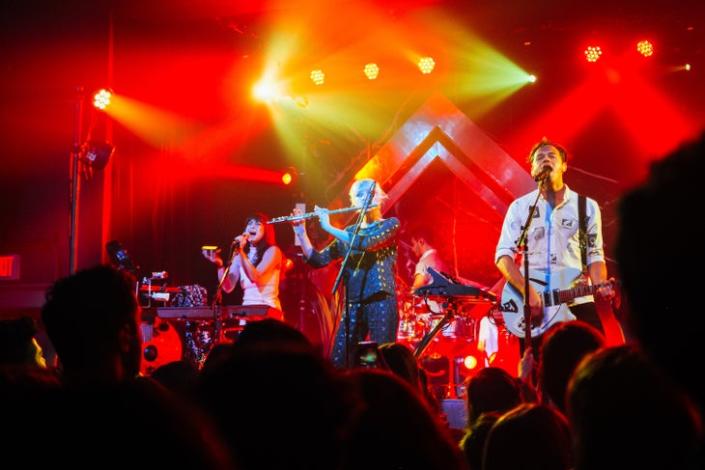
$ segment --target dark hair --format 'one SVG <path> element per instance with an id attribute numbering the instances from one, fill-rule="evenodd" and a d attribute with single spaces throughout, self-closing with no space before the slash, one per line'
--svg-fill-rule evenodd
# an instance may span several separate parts
<path id="1" fill-rule="evenodd" d="M 557 149 L 561 157 L 563 163 L 567 163 L 568 157 L 568 153 L 564 147 L 550 140 L 546 137 L 543 137 L 540 141 L 533 145 L 533 146 L 529 152 L 527 159 L 528 163 L 532 163 L 534 155 L 538 149 L 544 146 L 551 146 Z"/>
<path id="2" fill-rule="evenodd" d="M 41 315 L 48 334 L 64 367 L 82 367 L 87 364 L 98 365 L 114 354 L 120 354 L 119 338 L 122 327 L 127 326 L 137 334 L 137 322 L 138 306 L 134 291 L 134 279 L 131 275 L 108 266 L 97 266 L 77 273 L 57 281 L 46 294 L 46 302 L 42 308 Z"/>
<path id="3" fill-rule="evenodd" d="M 482 414 L 488 412 L 506 412 L 521 403 L 521 393 L 518 384 L 511 375 L 502 369 L 494 367 L 489 367 L 481 370 L 467 381 L 466 395 L 468 412 L 468 423 L 471 425 Z"/>
<path id="4" fill-rule="evenodd" d="M 568 422 L 560 412 L 548 406 L 535 404 L 522 404 L 502 416 L 492 427 L 486 439 L 483 458 L 483 469 L 489 470 L 517 468 L 540 468 L 546 470 L 564 470 L 572 468 L 573 457 L 571 443 L 571 432 Z"/>
<path id="5" fill-rule="evenodd" d="M 262 258 L 267 249 L 272 246 L 276 246 L 276 240 L 273 225 L 267 223 L 270 219 L 265 213 L 257 212 L 245 218 L 245 227 L 251 221 L 253 220 L 261 223 L 264 229 L 264 235 L 260 241 L 253 245 L 256 247 L 257 258 L 257 262 L 261 261 Z M 251 243 L 249 241 L 244 248 L 246 252 L 248 250 Z"/>
<path id="6" fill-rule="evenodd" d="M 585 356 L 600 348 L 604 345 L 604 338 L 598 330 L 588 324 L 578 321 L 572 321 L 558 324 L 545 335 L 540 350 L 539 373 L 539 383 L 544 396 L 550 398 L 553 403 L 561 412 L 565 412 L 565 396 L 570 378 L 576 367 Z"/>
<path id="7" fill-rule="evenodd" d="M 411 242 L 414 240 L 421 240 L 425 241 L 427 245 L 434 246 L 434 236 L 435 234 L 432 229 L 426 226 L 421 226 L 417 227 L 409 233 L 409 241 Z"/>

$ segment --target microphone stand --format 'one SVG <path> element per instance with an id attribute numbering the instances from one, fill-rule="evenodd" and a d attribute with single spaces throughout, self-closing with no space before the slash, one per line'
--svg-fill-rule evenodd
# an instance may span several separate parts
<path id="1" fill-rule="evenodd" d="M 360 228 L 367 211 L 371 204 L 377 183 L 375 181 L 372 185 L 364 203 L 354 227 L 348 248 L 342 262 L 331 292 L 331 297 L 335 294 L 338 288 L 349 259 Z M 345 367 L 350 368 L 350 340 L 349 336 L 350 330 L 349 305 L 348 298 L 349 294 L 346 289 L 345 298 L 345 303 L 344 334 L 345 346 L 344 350 L 345 358 Z"/>
<path id="2" fill-rule="evenodd" d="M 222 287 L 230 272 L 235 254 L 236 245 L 234 242 L 231 247 L 228 266 L 224 266 L 224 272 L 218 283 L 211 307 L 213 311 L 214 333 L 215 343 L 219 344 L 223 341 L 222 332 L 219 315 L 220 312 L 218 307 L 222 305 Z"/>
<path id="3" fill-rule="evenodd" d="M 80 86 L 76 88 L 76 100 L 74 104 L 73 117 L 73 141 L 70 153 L 70 176 L 69 183 L 70 187 L 69 196 L 69 235 L 68 239 L 69 251 L 68 262 L 69 274 L 74 274 L 77 269 L 78 246 L 79 206 L 81 189 L 80 168 L 82 164 L 81 157 L 81 140 L 83 117 L 84 89 Z"/>
<path id="4" fill-rule="evenodd" d="M 530 206 L 526 221 L 522 227 L 522 231 L 516 243 L 517 250 L 523 254 L 523 272 L 524 282 L 523 305 L 524 327 L 524 342 L 525 348 L 531 346 L 532 337 L 531 310 L 529 303 L 529 291 L 530 287 L 529 280 L 528 234 L 528 232 L 537 207 L 538 201 L 541 195 L 541 190 L 547 176 L 539 180 L 539 186 L 536 198 L 531 206 Z M 536 358 L 537 351 L 532 351 Z"/>

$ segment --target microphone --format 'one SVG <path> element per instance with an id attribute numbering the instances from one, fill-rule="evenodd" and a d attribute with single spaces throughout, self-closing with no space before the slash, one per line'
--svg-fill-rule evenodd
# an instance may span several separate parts
<path id="1" fill-rule="evenodd" d="M 242 237 L 243 237 L 246 244 L 247 242 L 248 233 L 246 232 L 245 232 L 234 239 L 231 246 L 232 246 L 233 249 L 239 249 L 240 247 L 241 241 L 237 238 Z"/>
<path id="2" fill-rule="evenodd" d="M 545 180 L 549 177 L 552 170 L 551 166 L 546 165 L 533 177 L 534 181 L 539 182 L 541 182 Z"/>

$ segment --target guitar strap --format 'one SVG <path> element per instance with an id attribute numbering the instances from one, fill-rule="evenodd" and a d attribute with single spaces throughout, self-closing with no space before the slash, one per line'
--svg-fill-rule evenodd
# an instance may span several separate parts
<path id="1" fill-rule="evenodd" d="M 587 228 L 586 205 L 586 197 L 583 195 L 578 195 L 578 208 L 579 230 L 579 244 L 580 248 L 583 274 L 587 276 L 588 272 L 587 267 L 587 251 L 588 239 Z"/>

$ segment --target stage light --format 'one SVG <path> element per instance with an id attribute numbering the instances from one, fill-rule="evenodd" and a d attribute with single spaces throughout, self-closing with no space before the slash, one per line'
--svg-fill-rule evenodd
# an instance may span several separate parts
<path id="1" fill-rule="evenodd" d="M 417 65 L 422 74 L 430 74 L 434 70 L 435 66 L 435 60 L 431 57 L 423 57 L 419 59 L 419 60 Z"/>
<path id="2" fill-rule="evenodd" d="M 290 185 L 293 183 L 295 183 L 298 178 L 298 171 L 294 166 L 290 166 L 282 173 L 281 180 L 284 185 Z"/>
<path id="3" fill-rule="evenodd" d="M 270 81 L 266 80 L 262 80 L 256 84 L 253 88 L 253 95 L 257 100 L 265 102 L 269 102 L 273 101 L 278 98 L 279 98 L 280 94 L 278 88 L 276 84 Z"/>
<path id="4" fill-rule="evenodd" d="M 322 70 L 318 69 L 314 70 L 311 70 L 310 77 L 314 84 L 318 86 L 323 85 L 325 81 L 325 74 Z"/>
<path id="5" fill-rule="evenodd" d="M 93 103 L 96 108 L 103 110 L 107 108 L 110 104 L 112 94 L 109 90 L 105 89 L 101 89 L 95 93 Z"/>
<path id="6" fill-rule="evenodd" d="M 652 43 L 647 40 L 643 40 L 638 42 L 636 48 L 639 53 L 643 56 L 645 57 L 649 57 L 653 55 L 654 51 L 654 47 Z"/>
<path id="7" fill-rule="evenodd" d="M 478 365 L 478 361 L 476 357 L 472 355 L 469 355 L 464 358 L 463 363 L 465 367 L 469 370 L 475 369 Z"/>
<path id="8" fill-rule="evenodd" d="M 375 63 L 369 63 L 365 65 L 364 69 L 364 73 L 369 80 L 375 80 L 378 76 L 379 72 L 379 68 L 377 64 Z"/>
<path id="9" fill-rule="evenodd" d="M 535 75 L 531 74 L 527 76 L 527 82 L 530 83 L 536 83 L 537 79 L 537 78 Z"/>
<path id="10" fill-rule="evenodd" d="M 586 57 L 587 62 L 594 63 L 599 59 L 602 54 L 602 49 L 598 46 L 588 46 L 584 51 L 585 59 Z"/>
<path id="11" fill-rule="evenodd" d="M 104 141 L 91 140 L 83 144 L 82 149 L 82 160 L 91 167 L 101 171 L 108 163 L 110 158 L 114 152 L 115 148 L 112 144 Z"/>
<path id="12" fill-rule="evenodd" d="M 692 67 L 691 68 L 691 64 L 687 63 L 683 66 L 683 69 L 686 71 L 691 71 Z"/>

